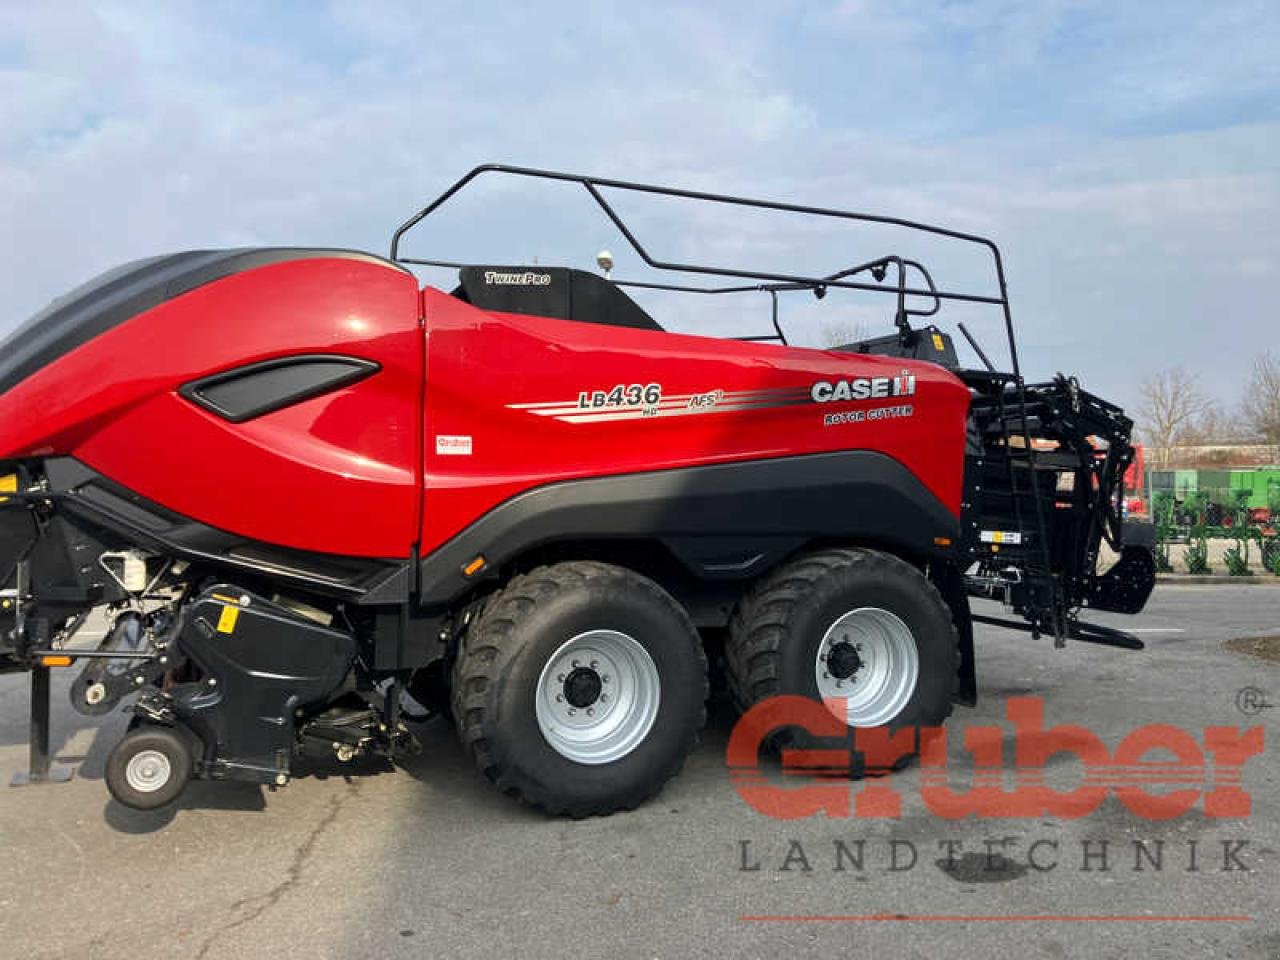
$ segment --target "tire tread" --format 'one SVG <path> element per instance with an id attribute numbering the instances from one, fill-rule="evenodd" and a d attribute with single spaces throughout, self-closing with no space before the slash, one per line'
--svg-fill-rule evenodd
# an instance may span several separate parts
<path id="1" fill-rule="evenodd" d="M 782 692 L 780 677 L 781 651 L 789 636 L 788 624 L 797 605 L 803 603 L 820 580 L 844 569 L 856 569 L 877 577 L 914 579 L 930 603 L 936 604 L 948 623 L 952 623 L 952 613 L 934 584 L 911 564 L 893 555 L 865 548 L 829 548 L 799 557 L 761 579 L 736 607 L 731 619 L 729 637 L 724 653 L 726 677 L 730 691 L 739 709 L 745 711 L 759 702 Z M 960 651 L 953 624 L 952 695 L 958 690 Z M 936 716 L 925 717 L 923 722 L 935 726 L 944 722 L 952 710 L 952 701 L 949 697 Z M 787 745 L 791 738 L 789 731 L 783 731 L 775 737 L 775 746 Z"/>
<path id="2" fill-rule="evenodd" d="M 575 819 L 633 809 L 660 791 L 665 784 L 680 771 L 689 752 L 696 746 L 705 723 L 708 688 L 705 652 L 700 643 L 695 646 L 702 666 L 703 682 L 700 719 L 673 763 L 651 782 L 641 784 L 614 803 L 575 803 L 558 798 L 546 784 L 535 783 L 495 760 L 488 741 L 488 694 L 508 657 L 515 653 L 520 626 L 542 603 L 561 592 L 592 582 L 610 581 L 627 589 L 641 590 L 685 623 L 691 636 L 697 638 L 687 613 L 669 594 L 651 580 L 625 568 L 594 561 L 570 561 L 542 567 L 514 576 L 503 589 L 489 597 L 462 636 L 453 672 L 452 705 L 461 744 L 481 773 L 506 795 L 555 816 L 568 816 Z"/>

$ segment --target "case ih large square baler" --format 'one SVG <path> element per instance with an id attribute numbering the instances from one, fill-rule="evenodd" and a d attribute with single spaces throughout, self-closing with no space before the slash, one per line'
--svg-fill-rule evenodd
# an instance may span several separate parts
<path id="1" fill-rule="evenodd" d="M 741 708 L 782 693 L 827 700 L 847 728 L 935 726 L 976 695 L 971 595 L 1003 601 L 1011 624 L 1039 635 L 1139 647 L 1132 636 L 1079 622 L 1080 607 L 1137 613 L 1154 583 L 1150 550 L 1122 534 L 1122 477 L 1132 455 L 1129 419 L 1067 377 L 1030 385 L 1020 375 L 999 250 L 987 239 L 908 221 L 489 164 L 472 171 L 397 231 L 389 258 L 332 249 L 244 249 L 183 252 L 122 265 L 53 302 L 0 346 L 0 669 L 32 671 L 32 778 L 48 779 L 49 668 L 72 665 L 74 708 L 95 715 L 129 704 L 130 730 L 108 759 L 107 785 L 120 802 L 144 809 L 171 803 L 191 777 L 286 784 L 307 751 L 346 760 L 412 748 L 411 719 L 448 712 L 477 765 L 499 788 L 551 812 L 579 816 L 635 806 L 676 773 L 704 724 L 710 638 Z M 608 199 L 616 191 L 894 226 L 976 248 L 991 258 L 997 284 L 986 294 L 938 289 L 923 264 L 892 254 L 821 277 L 662 261 L 647 252 Z M 528 264 L 465 264 L 400 256 L 400 238 L 478 176 L 499 174 L 580 184 L 648 267 L 680 275 L 674 283 L 629 283 L 591 272 Z M 894 326 L 886 336 L 824 350 L 787 345 L 778 300 L 832 291 L 882 294 Z M 699 297 L 758 291 L 772 307 L 772 334 L 727 340 L 668 332 L 627 293 L 638 286 Z M 1009 369 L 997 370 L 961 325 L 982 368 L 961 368 L 950 335 L 926 319 L 956 300 L 999 310 L 1008 337 Z M 458 268 L 455 290 L 421 286 L 409 265 Z M 76 638 L 91 613 L 105 610 L 109 629 L 98 643 Z M 1099 574 L 1104 541 L 1121 559 Z"/>

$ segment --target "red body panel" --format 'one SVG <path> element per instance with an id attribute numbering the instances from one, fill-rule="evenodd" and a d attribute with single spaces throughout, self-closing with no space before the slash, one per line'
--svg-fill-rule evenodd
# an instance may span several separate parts
<path id="1" fill-rule="evenodd" d="M 421 291 L 409 273 L 371 261 L 318 257 L 263 266 L 211 282 L 127 320 L 56 359 L 0 396 L 0 457 L 68 455 L 152 501 L 208 525 L 271 544 L 349 556 L 408 557 L 416 540 L 424 556 L 512 495 L 559 480 L 851 449 L 879 450 L 901 462 L 955 515 L 960 507 L 968 391 L 951 373 L 930 364 L 482 311 L 431 287 Z M 179 396 L 183 383 L 256 361 L 301 353 L 339 353 L 378 362 L 382 369 L 358 383 L 236 425 Z M 813 385 L 869 376 L 905 380 L 914 377 L 911 395 L 814 402 Z M 662 393 L 632 403 L 630 391 Z M 899 416 L 877 419 L 888 408 Z"/>
<path id="2" fill-rule="evenodd" d="M 410 274 L 383 265 L 346 259 L 307 259 L 261 267 L 209 283 L 124 322 L 76 348 L 0 396 L 0 456 L 69 455 L 143 496 L 205 524 L 261 541 L 303 549 L 358 556 L 407 557 L 415 534 L 420 488 L 419 409 L 422 357 L 417 284 Z M 230 423 L 177 395 L 182 383 L 257 360 L 305 352 L 347 354 L 379 362 L 383 370 L 360 383 L 241 424 Z"/>
<path id="3" fill-rule="evenodd" d="M 960 508 L 968 391 L 955 376 L 932 364 L 480 311 L 430 287 L 422 296 L 428 334 L 426 442 L 426 498 L 420 542 L 425 555 L 502 501 L 527 489 L 557 480 L 849 449 L 881 450 L 903 463 L 957 516 Z M 577 404 L 580 392 L 611 391 L 615 386 L 659 384 L 664 400 L 658 416 L 645 416 L 633 407 L 616 410 L 621 418 L 590 420 L 591 412 L 545 413 L 560 407 L 512 408 L 520 404 Z M 895 377 L 908 370 L 916 376 L 915 395 L 894 399 L 815 403 L 809 396 L 814 382 L 864 377 Z M 914 408 L 910 417 L 823 426 L 829 414 L 905 405 Z M 471 454 L 438 453 L 437 438 L 469 437 Z M 696 412 L 683 398 L 725 392 L 718 402 Z"/>

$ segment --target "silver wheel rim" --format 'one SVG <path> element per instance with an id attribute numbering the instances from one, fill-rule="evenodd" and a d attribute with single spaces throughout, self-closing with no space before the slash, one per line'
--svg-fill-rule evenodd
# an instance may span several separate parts
<path id="1" fill-rule="evenodd" d="M 153 793 L 165 786 L 169 781 L 172 769 L 169 759 L 161 752 L 154 750 L 143 750 L 131 757 L 126 766 L 125 777 L 128 784 L 132 789 L 140 793 Z"/>
<path id="2" fill-rule="evenodd" d="M 919 674 L 919 655 L 912 632 L 899 617 L 889 611 L 875 607 L 861 607 L 845 613 L 828 628 L 819 647 L 815 664 L 815 675 L 820 696 L 826 700 L 833 698 L 843 700 L 843 709 L 833 705 L 832 712 L 850 727 L 868 727 L 886 725 L 898 716 L 914 694 Z"/>
<path id="3" fill-rule="evenodd" d="M 596 765 L 612 762 L 628 755 L 646 738 L 656 720 L 660 699 L 660 683 L 657 669 L 647 650 L 632 637 L 618 631 L 601 629 L 582 633 L 562 644 L 548 660 L 539 676 L 535 704 L 538 727 L 547 743 L 561 755 L 577 763 Z"/>

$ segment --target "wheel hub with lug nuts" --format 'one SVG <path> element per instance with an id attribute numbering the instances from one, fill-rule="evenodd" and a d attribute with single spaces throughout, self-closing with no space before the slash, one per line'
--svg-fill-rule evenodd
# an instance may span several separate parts
<path id="1" fill-rule="evenodd" d="M 125 775 L 128 786 L 140 793 L 152 793 L 162 788 L 169 780 L 171 773 L 171 765 L 169 759 L 161 752 L 154 750 L 144 750 L 131 757 L 126 766 Z"/>
<path id="2" fill-rule="evenodd" d="M 831 647 L 828 653 L 827 661 L 827 669 L 830 675 L 838 680 L 853 680 L 859 668 L 863 665 L 857 649 L 854 644 L 842 640 Z"/>
<path id="3" fill-rule="evenodd" d="M 919 654 L 910 628 L 896 615 L 882 608 L 862 607 L 846 612 L 827 629 L 819 646 L 815 666 L 815 677 L 819 694 L 824 700 L 839 699 L 844 703 L 831 706 L 832 712 L 849 726 L 860 727 L 877 726 L 889 723 L 906 707 L 915 691 L 919 673 Z"/>
<path id="4" fill-rule="evenodd" d="M 601 629 L 582 633 L 565 642 L 546 662 L 539 677 L 535 700 L 535 711 L 540 732 L 551 747 L 566 758 L 582 764 L 603 764 L 622 758 L 636 748 L 648 734 L 656 718 L 660 699 L 660 684 L 657 669 L 647 650 L 634 638 L 618 631 Z"/>
<path id="5" fill-rule="evenodd" d="M 593 706 L 599 699 L 604 690 L 604 685 L 601 675 L 590 667 L 577 667 L 564 679 L 564 701 L 574 708 L 583 709 Z"/>

